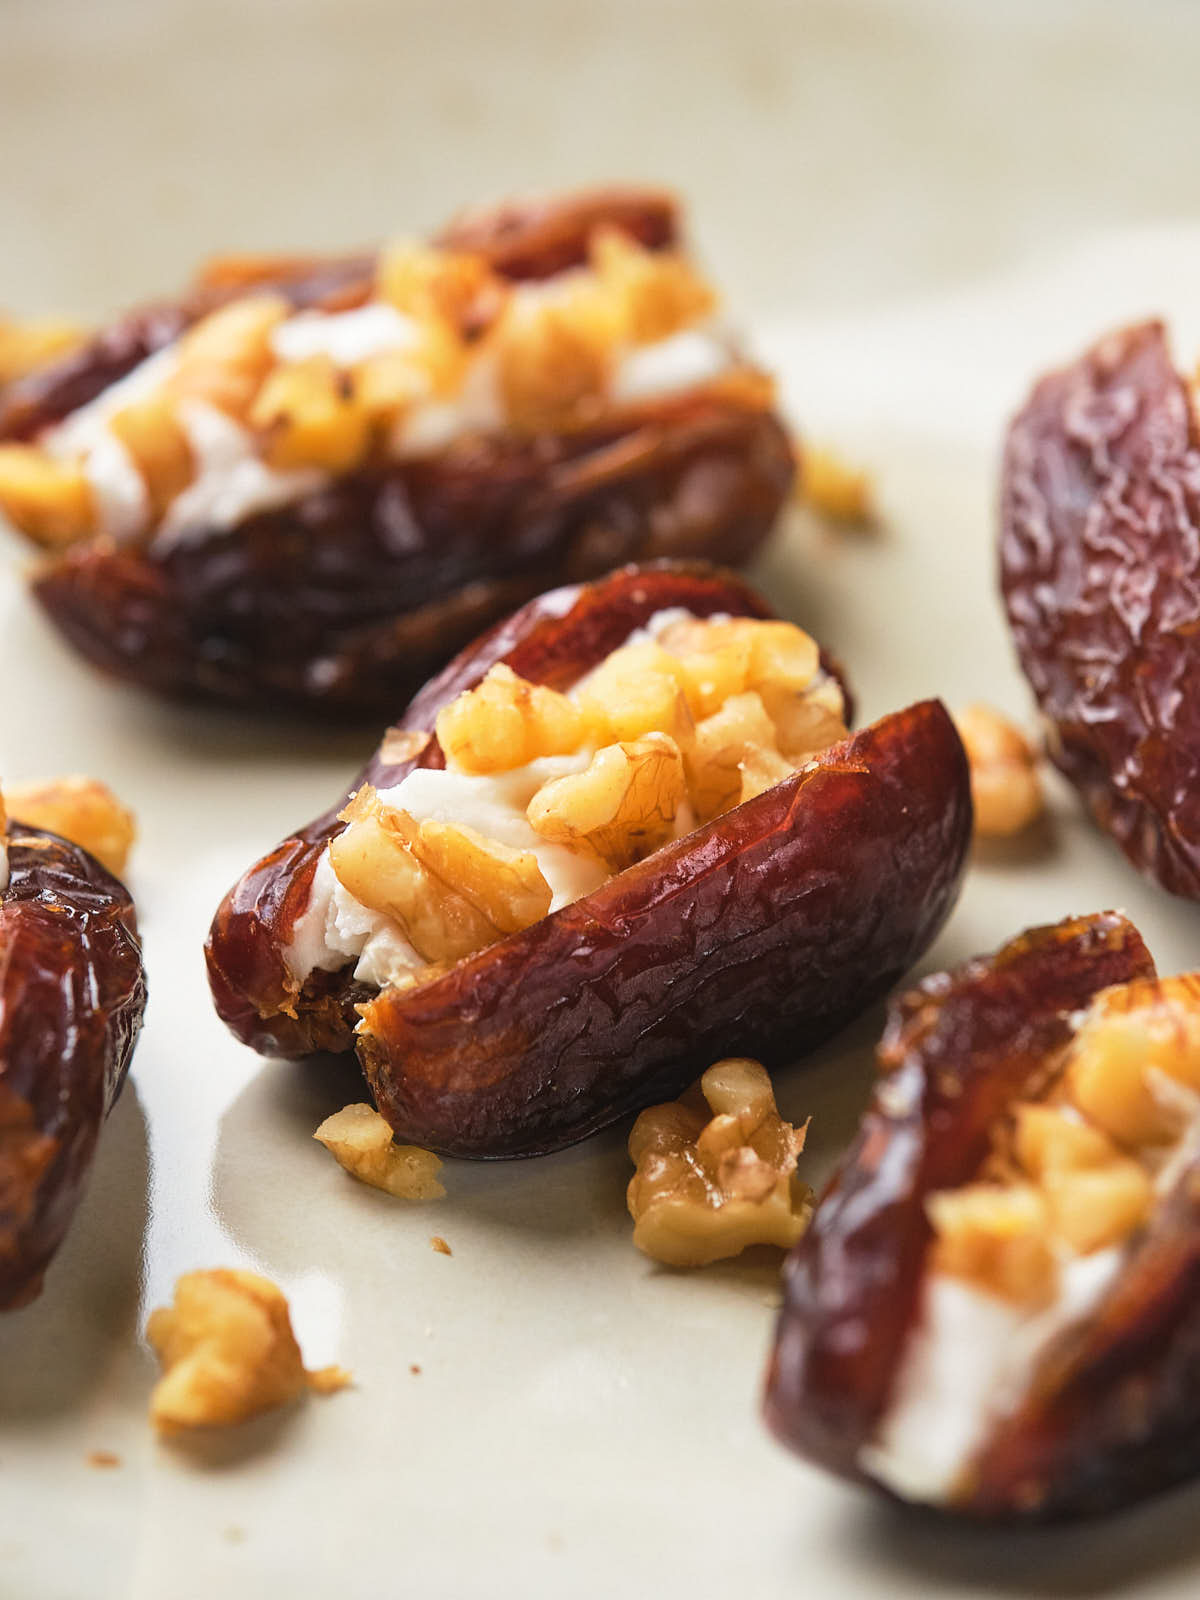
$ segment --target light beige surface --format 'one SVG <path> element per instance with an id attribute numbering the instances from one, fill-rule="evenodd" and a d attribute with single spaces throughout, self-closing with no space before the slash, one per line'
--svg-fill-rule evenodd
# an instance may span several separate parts
<path id="1" fill-rule="evenodd" d="M 208 1005 L 198 947 L 218 896 L 250 859 L 338 792 L 370 741 L 162 707 L 97 681 L 25 606 L 15 543 L 0 574 L 0 770 L 22 777 L 68 767 L 105 777 L 138 809 L 144 831 L 130 878 L 142 912 L 153 999 L 133 1078 L 108 1128 L 89 1197 L 38 1305 L 0 1321 L 0 1594 L 28 1600 L 186 1600 L 225 1596 L 692 1596 L 1193 1595 L 1200 1570 L 1194 1492 L 1091 1530 L 1019 1537 L 948 1531 L 886 1511 L 809 1471 L 771 1445 L 755 1413 L 777 1282 L 768 1258 L 681 1276 L 654 1268 L 630 1249 L 621 1133 L 538 1163 L 445 1167 L 447 1199 L 412 1209 L 352 1184 L 309 1135 L 325 1113 L 361 1093 L 351 1073 L 261 1063 L 224 1033 Z M 1156 5 L 1133 34 L 1108 7 L 653 6 L 362 7 L 356 16 L 310 1 L 289 7 L 5 5 L 0 87 L 5 229 L 0 300 L 100 307 L 169 280 L 218 243 L 344 243 L 516 184 L 614 172 L 683 182 L 799 417 L 877 471 L 886 529 L 876 541 L 841 539 L 796 518 L 756 573 L 782 608 L 832 643 L 849 663 L 865 717 L 927 692 L 1027 708 L 990 586 L 993 465 L 1002 420 L 1033 372 L 1111 321 L 1159 304 L 1193 320 L 1200 233 L 1177 228 L 1071 244 L 1080 228 L 1173 209 L 1174 185 L 1198 182 L 1164 148 L 1188 148 L 1199 12 Z M 345 1362 L 358 1388 L 195 1448 L 158 1445 L 143 1422 L 152 1369 L 137 1331 L 182 1269 L 251 1264 L 287 1288 L 308 1363 Z M 1032 841 L 982 854 L 932 963 L 988 948 L 1030 922 L 1117 903 L 1139 920 L 1166 971 L 1195 961 L 1195 912 L 1139 882 L 1055 788 L 1052 824 Z M 805 1160 L 815 1176 L 846 1141 L 867 1083 L 878 1011 L 780 1086 L 784 1113 L 816 1115 Z M 1013 262 L 1032 244 L 1047 263 L 949 287 L 994 257 Z M 1084 157 L 1101 133 L 1111 156 L 1102 175 Z M 118 1452 L 119 1469 L 88 1467 L 92 1449 Z"/>

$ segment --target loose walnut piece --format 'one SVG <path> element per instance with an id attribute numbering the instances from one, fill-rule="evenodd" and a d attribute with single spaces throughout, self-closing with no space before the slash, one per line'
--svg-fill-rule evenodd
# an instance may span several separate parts
<path id="1" fill-rule="evenodd" d="M 307 1373 L 292 1330 L 286 1298 L 274 1283 L 251 1272 L 227 1269 L 208 1269 L 185 1274 L 176 1283 L 174 1305 L 153 1310 L 145 1332 L 165 1371 L 151 1396 L 151 1419 L 166 1435 L 192 1428 L 236 1423 L 295 1400 L 309 1388 L 330 1394 L 351 1380 L 342 1368 L 327 1368 Z"/>
<path id="2" fill-rule="evenodd" d="M 1037 770 L 1036 752 L 1013 723 L 986 705 L 975 703 L 964 708 L 954 719 L 968 757 L 977 836 L 1011 836 L 1036 820 L 1044 810 L 1044 799 Z"/>
<path id="3" fill-rule="evenodd" d="M 677 816 L 688 795 L 679 748 L 666 734 L 649 734 L 639 740 L 611 745 L 597 752 L 584 772 L 561 777 L 543 785 L 531 801 L 526 815 L 534 830 L 551 841 L 590 848 L 616 873 L 653 852 L 674 835 Z"/>
<path id="4" fill-rule="evenodd" d="M 780 1119 L 768 1074 L 758 1062 L 733 1058 L 714 1064 L 699 1082 L 713 1116 L 709 1121 L 681 1101 L 653 1107 L 640 1114 L 630 1135 L 629 1152 L 637 1170 L 627 1190 L 627 1203 L 635 1224 L 634 1244 L 655 1259 L 673 1266 L 698 1266 L 736 1255 L 752 1244 L 766 1243 L 789 1249 L 805 1230 L 811 1211 L 810 1190 L 795 1177 L 796 1160 L 804 1145 L 807 1124 L 797 1129 Z"/>
<path id="5" fill-rule="evenodd" d="M 136 819 L 104 784 L 81 775 L 24 784 L 4 784 L 4 800 L 9 814 L 27 826 L 44 829 L 80 845 L 118 877 L 123 874 L 136 832 Z"/>
<path id="6" fill-rule="evenodd" d="M 413 1146 L 395 1144 L 391 1127 L 380 1113 L 367 1103 L 355 1103 L 347 1106 L 324 1120 L 312 1136 L 331 1152 L 345 1171 L 362 1182 L 402 1199 L 423 1200 L 443 1197 L 446 1191 L 436 1175 L 442 1163 L 433 1152 Z"/>
<path id="7" fill-rule="evenodd" d="M 806 446 L 801 456 L 796 489 L 801 499 L 821 515 L 839 523 L 864 525 L 872 521 L 875 515 L 873 482 L 869 473 L 863 469 L 852 467 L 832 449 Z"/>

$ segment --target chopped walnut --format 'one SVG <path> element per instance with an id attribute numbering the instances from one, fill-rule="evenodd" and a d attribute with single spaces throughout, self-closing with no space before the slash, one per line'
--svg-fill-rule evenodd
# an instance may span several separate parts
<path id="1" fill-rule="evenodd" d="M 178 416 L 178 404 L 169 396 L 159 393 L 124 408 L 109 418 L 109 429 L 125 447 L 144 482 L 154 516 L 160 516 L 175 496 L 188 486 L 194 476 L 195 464 L 190 442 Z"/>
<path id="2" fill-rule="evenodd" d="M 602 748 L 584 771 L 551 780 L 541 787 L 530 802 L 526 815 L 535 831 L 553 842 L 590 847 L 615 873 L 650 854 L 674 835 L 676 818 L 688 795 L 679 748 L 669 736 L 659 733 Z"/>
<path id="3" fill-rule="evenodd" d="M 453 1253 L 450 1246 L 442 1236 L 434 1235 L 430 1239 L 431 1248 L 437 1253 L 449 1256 Z"/>
<path id="4" fill-rule="evenodd" d="M 758 761 L 758 771 L 775 756 L 782 758 L 775 745 L 775 729 L 758 693 L 748 692 L 731 696 L 722 707 L 697 725 L 694 740 L 687 753 L 689 786 L 700 818 L 715 817 L 742 800 L 744 768 Z"/>
<path id="5" fill-rule="evenodd" d="M 679 252 L 647 249 L 618 229 L 600 229 L 591 242 L 591 262 L 604 288 L 619 308 L 621 336 L 636 344 L 656 342 L 706 318 L 716 306 L 716 296 L 691 265 Z"/>
<path id="6" fill-rule="evenodd" d="M 954 719 L 968 757 L 976 833 L 982 836 L 1009 836 L 1021 830 L 1040 817 L 1045 805 L 1038 774 L 1036 753 L 1013 723 L 988 706 L 976 703 L 966 707 Z"/>
<path id="7" fill-rule="evenodd" d="M 493 336 L 498 389 L 510 427 L 523 432 L 561 431 L 594 420 L 600 414 L 612 371 L 617 330 L 613 307 L 600 295 L 581 288 L 572 295 L 528 302 L 515 295 L 507 304 Z"/>
<path id="8" fill-rule="evenodd" d="M 674 1266 L 698 1266 L 738 1254 L 752 1244 L 766 1243 L 789 1249 L 805 1230 L 811 1210 L 810 1192 L 795 1176 L 796 1159 L 803 1148 L 807 1124 L 795 1129 L 779 1117 L 768 1073 L 755 1061 L 732 1059 L 717 1063 L 705 1073 L 699 1084 L 713 1116 L 709 1121 L 680 1101 L 643 1110 L 630 1134 L 629 1151 L 637 1170 L 626 1191 L 636 1246 L 655 1259 Z"/>
<path id="9" fill-rule="evenodd" d="M 1125 1149 L 1169 1143 L 1180 1134 L 1179 1111 L 1158 1088 L 1161 1079 L 1171 1080 L 1194 1092 L 1200 1092 L 1200 975 L 1143 980 L 1103 991 L 1089 1008 L 1071 1042 L 1066 1071 L 1071 1098 L 1085 1115 Z"/>
<path id="10" fill-rule="evenodd" d="M 692 719 L 686 700 L 680 663 L 657 643 L 628 644 L 610 653 L 585 679 L 576 692 L 586 722 L 601 740 L 633 741 L 648 733 L 665 733 L 683 747 L 691 737 Z"/>
<path id="11" fill-rule="evenodd" d="M 420 244 L 405 242 L 391 245 L 381 253 L 376 278 L 379 297 L 422 324 L 438 319 L 460 336 L 475 337 L 497 318 L 510 292 L 507 284 L 495 274 L 484 257 L 440 249 Z"/>
<path id="12" fill-rule="evenodd" d="M 177 342 L 177 366 L 163 384 L 164 391 L 173 398 L 202 400 L 240 420 L 245 420 L 261 385 L 275 363 L 271 339 L 276 328 L 291 314 L 289 302 L 277 294 L 257 293 L 236 300 L 205 317 L 188 329 Z"/>
<path id="13" fill-rule="evenodd" d="M 164 1369 L 151 1397 L 151 1417 L 159 1431 L 169 1434 L 196 1427 L 234 1424 L 297 1399 L 309 1388 L 325 1394 L 345 1386 L 350 1377 L 339 1367 L 306 1372 L 291 1326 L 287 1300 L 277 1286 L 261 1276 L 242 1270 L 212 1269 L 186 1273 L 176 1283 L 174 1305 L 152 1311 L 145 1332 Z"/>
<path id="14" fill-rule="evenodd" d="M 282 470 L 312 468 L 337 474 L 349 472 L 362 463 L 370 442 L 370 418 L 356 393 L 352 376 L 338 368 L 327 354 L 317 354 L 305 360 L 276 367 L 264 381 L 249 412 L 249 424 L 261 433 L 265 458 L 272 467 Z"/>
<path id="15" fill-rule="evenodd" d="M 0 315 L 0 387 L 15 381 L 58 359 L 78 347 L 87 335 L 79 325 L 65 319 L 45 318 L 23 321 Z"/>
<path id="16" fill-rule="evenodd" d="M 806 446 L 800 458 L 800 469 L 797 486 L 801 498 L 821 515 L 840 524 L 867 524 L 875 515 L 873 483 L 870 474 L 863 469 L 851 467 L 832 449 Z"/>
<path id="17" fill-rule="evenodd" d="M 364 785 L 341 815 L 349 826 L 330 841 L 330 860 L 336 875 L 348 891 L 363 904 L 396 920 L 421 958 L 431 963 L 458 960 L 539 919 L 549 910 L 552 895 L 532 852 L 515 850 L 463 826 L 428 819 L 418 824 L 407 812 L 385 805 L 371 787 Z"/>
<path id="18" fill-rule="evenodd" d="M 1044 1195 L 1033 1185 L 977 1183 L 956 1190 L 933 1193 L 925 1205 L 935 1236 L 932 1261 L 934 1271 L 963 1279 L 1000 1296 L 1025 1304 L 1046 1304 L 1052 1299 L 1057 1281 L 1057 1268 L 1052 1245 L 1048 1211 Z"/>
<path id="19" fill-rule="evenodd" d="M 578 708 L 557 691 L 528 682 L 502 663 L 492 667 L 477 687 L 459 695 L 437 714 L 436 734 L 448 759 L 467 773 L 485 773 L 509 770 L 542 756 L 569 753 L 579 748 L 586 729 Z"/>
<path id="20" fill-rule="evenodd" d="M 324 1120 L 312 1136 L 331 1152 L 344 1170 L 362 1182 L 402 1199 L 423 1200 L 443 1197 L 446 1191 L 436 1175 L 442 1163 L 433 1152 L 418 1147 L 395 1144 L 392 1128 L 380 1113 L 367 1103 L 350 1104 Z"/>
<path id="21" fill-rule="evenodd" d="M 124 872 L 130 848 L 136 836 L 135 818 L 103 783 L 80 776 L 71 776 L 36 783 L 4 785 L 4 798 L 9 814 L 28 826 L 44 829 L 80 845 L 118 877 Z"/>
<path id="22" fill-rule="evenodd" d="M 92 533 L 95 521 L 95 505 L 90 483 L 78 463 L 59 460 L 31 444 L 0 444 L 0 509 L 21 532 L 45 547 L 55 549 L 69 545 Z"/>

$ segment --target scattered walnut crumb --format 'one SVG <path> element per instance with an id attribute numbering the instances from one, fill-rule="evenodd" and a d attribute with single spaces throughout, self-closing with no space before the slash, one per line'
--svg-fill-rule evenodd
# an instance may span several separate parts
<path id="1" fill-rule="evenodd" d="M 324 1120 L 312 1136 L 330 1150 L 344 1170 L 364 1183 L 402 1199 L 420 1200 L 444 1197 L 445 1189 L 436 1176 L 442 1162 L 434 1153 L 418 1147 L 394 1144 L 392 1128 L 380 1113 L 368 1104 L 356 1103 L 347 1106 Z"/>
<path id="2" fill-rule="evenodd" d="M 640 1114 L 631 1133 L 628 1148 L 637 1170 L 627 1189 L 627 1203 L 635 1224 L 634 1244 L 648 1255 L 671 1266 L 698 1266 L 736 1255 L 752 1244 L 767 1243 L 789 1248 L 805 1231 L 811 1210 L 809 1189 L 795 1177 L 796 1159 L 803 1148 L 807 1124 L 796 1129 L 779 1117 L 769 1076 L 757 1061 L 730 1058 L 713 1065 L 699 1083 L 713 1116 L 709 1121 L 681 1101 L 650 1108 Z"/>
<path id="3" fill-rule="evenodd" d="M 432 1248 L 435 1252 L 448 1256 L 452 1256 L 452 1252 L 451 1248 L 447 1242 L 442 1236 L 436 1235 L 431 1237 L 430 1243 Z"/>
<path id="4" fill-rule="evenodd" d="M 1037 754 L 1018 728 L 1000 713 L 983 703 L 972 703 L 956 715 L 954 719 L 968 757 L 976 834 L 983 837 L 1011 836 L 1033 823 L 1044 811 L 1044 798 L 1037 768 Z"/>
<path id="5" fill-rule="evenodd" d="M 805 446 L 800 454 L 797 490 L 799 497 L 821 515 L 839 523 L 865 525 L 876 519 L 873 479 L 866 470 L 850 466 L 830 448 Z"/>
<path id="6" fill-rule="evenodd" d="M 104 783 L 81 776 L 70 776 L 44 781 L 4 786 L 4 799 L 9 815 L 28 826 L 47 830 L 80 845 L 118 877 L 124 872 L 130 848 L 136 836 L 136 820 Z"/>
<path id="7" fill-rule="evenodd" d="M 98 1449 L 88 1453 L 86 1460 L 89 1466 L 98 1469 L 110 1469 L 122 1467 L 122 1458 L 117 1454 L 108 1450 Z"/>
<path id="8" fill-rule="evenodd" d="M 412 1363 L 410 1366 L 410 1373 L 413 1375 L 420 1375 L 422 1370 L 420 1365 L 416 1363 Z"/>
<path id="9" fill-rule="evenodd" d="M 306 1372 L 292 1329 L 286 1297 L 276 1285 L 259 1275 L 234 1269 L 207 1269 L 184 1274 L 176 1283 L 174 1305 L 153 1310 L 147 1324 L 146 1334 L 164 1369 L 151 1397 L 151 1420 L 166 1435 L 197 1427 L 233 1424 L 297 1399 L 309 1388 L 320 1394 L 334 1393 L 351 1380 L 339 1366 Z"/>

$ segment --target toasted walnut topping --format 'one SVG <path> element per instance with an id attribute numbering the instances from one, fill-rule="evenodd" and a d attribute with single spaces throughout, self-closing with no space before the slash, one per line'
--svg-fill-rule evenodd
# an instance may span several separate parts
<path id="1" fill-rule="evenodd" d="M 423 1200 L 443 1197 L 446 1191 L 436 1175 L 442 1163 L 433 1152 L 418 1147 L 395 1144 L 391 1127 L 380 1113 L 367 1103 L 350 1104 L 324 1120 L 312 1136 L 331 1152 L 344 1170 L 362 1182 L 402 1199 Z"/>
<path id="2" fill-rule="evenodd" d="M 583 289 L 569 296 L 528 302 L 514 296 L 506 307 L 494 334 L 497 384 L 507 420 L 514 429 L 524 432 L 561 431 L 593 421 L 600 414 L 612 371 L 617 330 L 612 306 L 601 296 Z"/>
<path id="3" fill-rule="evenodd" d="M 349 1377 L 339 1368 L 307 1373 L 293 1333 L 286 1298 L 276 1285 L 256 1274 L 240 1270 L 212 1269 L 184 1274 L 176 1284 L 174 1305 L 153 1311 L 145 1332 L 165 1371 L 151 1397 L 151 1418 L 160 1432 L 171 1433 L 191 1428 L 239 1423 L 261 1412 L 296 1400 L 309 1386 L 324 1394 L 343 1386 Z"/>
<path id="4" fill-rule="evenodd" d="M 1057 1267 L 1050 1234 L 1050 1221 L 1045 1196 L 1033 1185 L 981 1183 L 931 1195 L 925 1205 L 936 1236 L 932 1256 L 933 1270 L 966 1280 L 988 1291 L 1023 1304 L 1047 1304 L 1053 1296 L 1057 1282 Z"/>
<path id="5" fill-rule="evenodd" d="M 437 714 L 436 733 L 447 758 L 468 773 L 486 773 L 510 770 L 542 756 L 570 753 L 579 747 L 586 730 L 578 708 L 556 691 L 528 682 L 502 663 L 492 667 L 477 688 L 462 693 Z"/>
<path id="6" fill-rule="evenodd" d="M 590 248 L 591 262 L 604 288 L 619 308 L 621 337 L 637 344 L 655 342 L 703 319 L 715 309 L 716 296 L 687 260 L 675 251 L 650 251 L 618 229 L 602 229 L 594 236 Z"/>
<path id="7" fill-rule="evenodd" d="M 362 463 L 370 441 L 370 416 L 357 396 L 352 376 L 338 368 L 327 354 L 317 354 L 305 360 L 277 367 L 265 380 L 249 412 L 249 423 L 263 435 L 263 450 L 269 465 L 282 470 L 310 467 L 334 473 L 347 473 Z"/>
<path id="8" fill-rule="evenodd" d="M 872 479 L 868 471 L 849 465 L 832 449 L 805 446 L 800 459 L 800 470 L 797 483 L 799 495 L 821 515 L 839 523 L 852 524 L 866 524 L 875 517 L 874 491 Z"/>
<path id="9" fill-rule="evenodd" d="M 56 459 L 30 444 L 0 444 L 0 508 L 23 533 L 48 548 L 62 548 L 88 535 L 94 527 L 95 507 L 91 487 L 80 465 Z"/>
<path id="10" fill-rule="evenodd" d="M 195 466 L 190 442 L 178 416 L 177 402 L 159 392 L 121 410 L 109 419 L 108 428 L 125 447 L 145 483 L 153 514 L 160 517 L 174 497 L 192 482 Z"/>
<path id="11" fill-rule="evenodd" d="M 508 295 L 508 286 L 496 275 L 483 257 L 406 242 L 390 245 L 380 256 L 377 272 L 378 297 L 419 322 L 440 321 L 460 336 L 475 336 L 498 317 Z"/>
<path id="12" fill-rule="evenodd" d="M 370 786 L 364 786 L 340 815 L 349 825 L 329 842 L 332 869 L 348 891 L 363 904 L 394 919 L 422 960 L 432 963 L 461 959 L 536 921 L 547 912 L 553 897 L 532 852 L 515 850 L 463 826 L 427 820 L 418 824 L 407 812 L 385 805 Z"/>
<path id="13" fill-rule="evenodd" d="M 691 740 L 692 720 L 683 689 L 680 662 L 655 642 L 628 644 L 610 653 L 587 677 L 576 693 L 586 721 L 600 739 L 633 740 L 652 732 L 667 734 L 683 747 Z"/>
<path id="14" fill-rule="evenodd" d="M 775 743 L 775 729 L 758 693 L 748 692 L 731 696 L 722 707 L 697 725 L 694 740 L 687 754 L 689 784 L 698 813 L 703 818 L 715 817 L 742 799 L 744 765 L 759 758 L 759 771 L 766 770 L 763 764 L 778 753 Z"/>
<path id="15" fill-rule="evenodd" d="M 240 298 L 201 319 L 183 334 L 177 344 L 177 366 L 163 386 L 166 393 L 178 399 L 204 400 L 240 420 L 246 419 L 261 384 L 275 363 L 271 340 L 273 332 L 290 314 L 291 307 L 282 296 L 263 293 Z"/>
<path id="16" fill-rule="evenodd" d="M 15 381 L 61 357 L 81 345 L 86 335 L 80 326 L 65 319 L 47 318 L 22 321 L 0 315 L 0 387 Z"/>
<path id="17" fill-rule="evenodd" d="M 630 1135 L 629 1152 L 637 1170 L 627 1189 L 627 1203 L 634 1222 L 634 1244 L 655 1259 L 676 1266 L 698 1266 L 738 1254 L 752 1244 L 766 1243 L 789 1249 L 803 1233 L 811 1213 L 810 1192 L 795 1176 L 796 1159 L 803 1148 L 807 1124 L 797 1129 L 780 1119 L 767 1072 L 755 1061 L 732 1059 L 717 1063 L 705 1073 L 699 1084 L 713 1116 L 710 1121 L 680 1101 L 642 1111 Z"/>
<path id="18" fill-rule="evenodd" d="M 590 847 L 613 871 L 619 871 L 650 854 L 674 835 L 676 818 L 688 794 L 678 745 L 666 734 L 649 734 L 637 740 L 611 745 L 599 751 L 583 772 L 554 779 L 540 787 L 526 811 L 532 828 L 553 842 Z"/>
<path id="19" fill-rule="evenodd" d="M 954 719 L 968 757 L 976 833 L 985 836 L 1007 836 L 1019 831 L 1040 817 L 1045 805 L 1038 774 L 1036 753 L 1013 723 L 988 706 L 976 703 L 966 707 Z"/>
<path id="20" fill-rule="evenodd" d="M 124 872 L 130 848 L 136 836 L 136 819 L 103 783 L 80 776 L 71 776 L 33 783 L 5 785 L 4 800 L 11 815 L 27 826 L 44 829 L 80 845 L 118 877 Z"/>
<path id="21" fill-rule="evenodd" d="M 1169 1143 L 1179 1135 L 1179 1113 L 1158 1088 L 1159 1077 L 1173 1080 L 1193 1091 L 1200 1091 L 1200 974 L 1163 979 L 1144 979 L 1103 991 L 1094 1001 L 1075 1034 L 1068 1057 L 1067 1076 L 1070 1096 L 1083 1113 L 1126 1149 Z"/>

